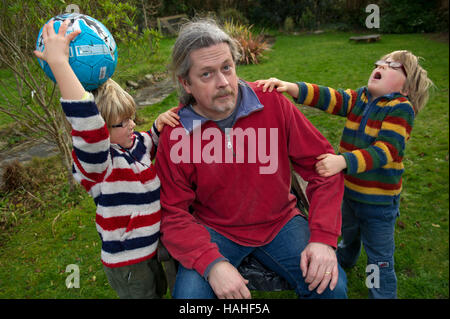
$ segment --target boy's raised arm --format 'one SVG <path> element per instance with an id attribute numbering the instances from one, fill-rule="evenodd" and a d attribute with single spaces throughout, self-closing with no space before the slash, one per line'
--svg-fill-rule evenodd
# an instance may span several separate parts
<path id="1" fill-rule="evenodd" d="M 257 83 L 257 87 L 263 86 L 262 90 L 265 92 L 268 90 L 270 93 L 276 87 L 277 92 L 285 92 L 289 94 L 291 96 L 296 99 L 298 97 L 299 91 L 297 84 L 280 80 L 276 78 L 270 78 L 266 80 L 258 80 L 254 83 Z"/>

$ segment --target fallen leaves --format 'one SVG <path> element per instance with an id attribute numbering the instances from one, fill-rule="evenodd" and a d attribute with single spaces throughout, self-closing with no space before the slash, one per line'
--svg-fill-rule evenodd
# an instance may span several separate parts
<path id="1" fill-rule="evenodd" d="M 405 223 L 399 220 L 397 222 L 397 226 L 401 228 L 402 229 L 404 229 L 406 227 Z"/>
<path id="2" fill-rule="evenodd" d="M 400 220 L 397 220 L 397 227 L 399 227 L 401 229 L 405 229 L 407 226 L 407 224 L 404 224 L 406 223 Z M 419 229 L 422 228 L 422 224 L 418 221 L 415 221 L 413 225 L 417 228 Z M 441 224 L 431 223 L 431 226 L 435 228 L 441 228 Z"/>

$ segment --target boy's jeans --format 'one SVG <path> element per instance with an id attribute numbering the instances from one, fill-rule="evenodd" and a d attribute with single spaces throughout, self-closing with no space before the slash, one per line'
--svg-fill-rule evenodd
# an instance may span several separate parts
<path id="1" fill-rule="evenodd" d="M 237 268 L 244 258 L 251 253 L 262 263 L 285 278 L 294 287 L 297 294 L 302 298 L 347 298 L 347 281 L 345 273 L 343 269 L 339 267 L 339 277 L 338 284 L 332 292 L 328 287 L 320 296 L 313 290 L 312 292 L 308 290 L 308 285 L 304 281 L 300 267 L 300 254 L 308 243 L 309 237 L 309 233 L 308 222 L 302 217 L 297 215 L 290 220 L 281 230 L 277 236 L 267 245 L 259 247 L 249 247 L 240 245 L 235 243 L 211 229 L 206 227 L 210 233 L 212 242 L 217 244 L 222 255 L 224 256 Z M 174 298 L 178 298 L 207 299 L 216 297 L 208 282 L 195 270 L 185 268 L 180 264 L 178 270 L 173 295 Z"/>
<path id="2" fill-rule="evenodd" d="M 373 205 L 357 202 L 346 198 L 345 195 L 342 205 L 342 239 L 338 245 L 337 254 L 338 260 L 342 267 L 347 268 L 353 267 L 356 263 L 360 254 L 362 241 L 367 255 L 367 265 L 371 265 L 368 271 L 368 275 L 374 275 L 379 269 L 379 287 L 377 287 L 377 282 L 376 278 L 370 281 L 369 290 L 369 298 L 396 298 L 397 294 L 397 279 L 394 267 L 394 252 L 395 248 L 394 235 L 395 225 L 396 219 L 399 215 L 399 195 L 395 197 L 392 205 Z"/>

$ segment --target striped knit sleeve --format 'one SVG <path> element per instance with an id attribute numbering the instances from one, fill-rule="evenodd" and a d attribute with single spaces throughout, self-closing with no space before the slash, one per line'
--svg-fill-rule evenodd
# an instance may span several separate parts
<path id="1" fill-rule="evenodd" d="M 350 89 L 345 90 L 339 89 L 334 89 L 329 87 L 303 82 L 297 82 L 299 89 L 299 93 L 298 97 L 295 101 L 297 103 L 317 108 L 331 114 L 346 117 L 351 111 L 357 100 L 358 92 Z"/>
<path id="2" fill-rule="evenodd" d="M 157 128 L 156 125 L 156 121 L 155 121 L 152 126 L 150 130 L 150 135 L 151 133 L 153 143 L 155 147 L 158 145 L 159 141 L 159 137 L 160 133 Z"/>
<path id="3" fill-rule="evenodd" d="M 157 130 L 156 125 L 156 121 L 155 121 L 150 129 L 150 130 L 141 133 L 144 138 L 144 143 L 147 150 L 150 154 L 150 159 L 152 160 L 155 158 L 158 144 L 159 142 L 159 138 L 160 132 Z"/>
<path id="4" fill-rule="evenodd" d="M 405 143 L 409 140 L 413 125 L 415 113 L 411 104 L 406 98 L 399 98 L 390 102 L 391 109 L 387 116 L 382 120 L 381 127 L 375 140 L 369 147 L 348 152 L 342 153 L 346 161 L 347 165 L 346 174 L 352 174 L 359 173 L 379 168 L 388 165 L 395 167 L 401 165 L 403 159 L 405 148 Z M 366 126 L 366 133 L 370 130 L 370 126 Z"/>
<path id="5" fill-rule="evenodd" d="M 89 98 L 78 101 L 61 100 L 62 107 L 65 114 L 72 127 L 72 133 L 73 148 L 72 157 L 73 155 L 75 169 L 87 179 L 96 182 L 103 180 L 110 162 L 110 146 L 109 133 L 106 124 L 100 114 L 95 103 L 92 94 Z"/>

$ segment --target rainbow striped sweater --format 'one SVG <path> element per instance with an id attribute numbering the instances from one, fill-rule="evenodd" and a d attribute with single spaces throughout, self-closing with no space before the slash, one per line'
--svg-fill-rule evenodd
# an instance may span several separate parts
<path id="1" fill-rule="evenodd" d="M 299 93 L 296 103 L 314 107 L 329 113 L 347 118 L 340 143 L 339 152 L 345 158 L 347 165 L 345 172 L 345 196 L 356 201 L 370 204 L 383 205 L 392 204 L 395 195 L 400 195 L 402 188 L 402 175 L 404 171 L 403 159 L 406 143 L 410 137 L 415 114 L 413 107 L 409 100 L 399 93 L 393 93 L 372 100 L 367 87 L 362 87 L 356 90 L 337 90 L 327 87 L 298 81 Z"/>
<path id="2" fill-rule="evenodd" d="M 73 152 L 73 176 L 88 192 L 92 196 L 97 207 L 96 216 L 96 227 L 102 241 L 101 258 L 103 264 L 108 267 L 119 267 L 134 264 L 152 258 L 155 254 L 159 238 L 160 222 L 160 181 L 151 161 L 156 154 L 156 146 L 158 142 L 157 129 L 153 126 L 149 132 L 134 132 L 135 138 L 133 145 L 130 149 L 125 149 L 118 145 L 110 143 L 109 134 L 107 127 L 97 108 L 92 95 L 87 100 L 77 101 L 61 100 L 62 107 L 72 127 Z"/>

